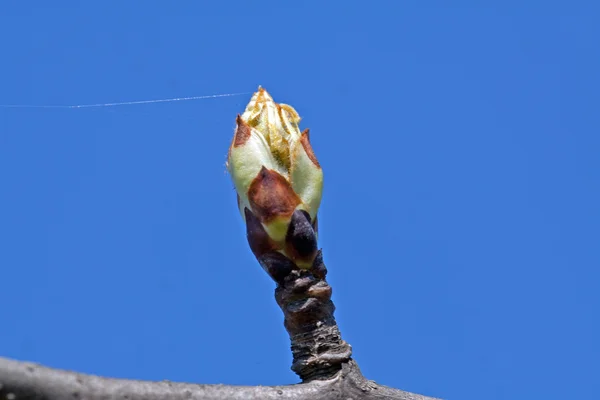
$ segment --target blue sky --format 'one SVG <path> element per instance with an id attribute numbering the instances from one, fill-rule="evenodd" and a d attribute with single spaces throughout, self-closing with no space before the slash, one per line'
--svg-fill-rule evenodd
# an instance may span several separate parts
<path id="1" fill-rule="evenodd" d="M 593 1 L 415 2 L 292 2 L 268 1 L 246 2 L 37 2 L 4 2 L 0 7 L 0 103 L 36 105 L 86 104 L 254 91 L 260 83 L 279 101 L 294 105 L 302 117 L 325 173 L 325 190 L 320 216 L 320 239 L 333 288 L 339 325 L 366 377 L 380 383 L 447 399 L 593 398 L 600 390 L 599 268 L 600 264 L 600 67 L 598 5 Z M 273 294 L 274 286 L 251 255 L 224 161 L 236 120 L 250 96 L 88 109 L 0 108 L 0 269 L 2 285 L 0 355 L 91 373 L 126 378 L 238 384 L 295 384 L 288 339 Z"/>

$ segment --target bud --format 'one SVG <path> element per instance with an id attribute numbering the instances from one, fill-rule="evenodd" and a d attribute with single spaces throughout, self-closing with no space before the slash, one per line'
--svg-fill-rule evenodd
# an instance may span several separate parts
<path id="1" fill-rule="evenodd" d="M 239 209 L 246 222 L 248 239 L 251 249 L 259 260 L 268 253 L 284 255 L 300 268 L 310 268 L 316 256 L 316 232 L 317 214 L 321 199 L 323 183 L 323 173 L 310 144 L 308 128 L 301 133 L 298 125 L 300 121 L 298 113 L 289 105 L 275 103 L 267 91 L 259 87 L 258 91 L 253 95 L 243 114 L 237 116 L 235 133 L 228 154 L 227 167 L 237 191 Z"/>

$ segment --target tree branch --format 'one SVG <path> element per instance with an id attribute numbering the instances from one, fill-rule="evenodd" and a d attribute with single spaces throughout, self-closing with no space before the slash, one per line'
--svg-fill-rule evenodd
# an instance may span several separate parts
<path id="1" fill-rule="evenodd" d="M 177 383 L 167 381 L 155 382 L 108 378 L 49 368 L 36 364 L 16 361 L 0 357 L 0 400 L 158 400 L 289 399 L 303 400 L 348 399 L 435 400 L 431 398 L 380 385 L 363 377 L 357 364 L 351 357 L 351 346 L 343 341 L 333 315 L 335 307 L 331 299 L 331 288 L 325 279 L 327 271 L 319 251 L 310 270 L 300 270 L 287 258 L 272 254 L 259 257 L 259 262 L 271 276 L 277 276 L 278 285 L 275 291 L 275 297 L 284 314 L 286 328 L 290 336 L 293 359 L 292 369 L 299 375 L 304 383 L 284 386 L 242 386 Z M 286 275 L 276 275 L 284 270 Z"/>
<path id="2" fill-rule="evenodd" d="M 321 250 L 319 251 L 310 270 L 293 269 L 279 284 L 275 292 L 276 301 L 284 313 L 284 325 L 290 336 L 293 359 L 292 369 L 305 382 L 317 379 L 321 380 L 331 378 L 341 370 L 343 364 L 350 361 L 352 352 L 351 346 L 343 341 L 333 314 L 335 307 L 331 299 L 332 290 L 325 278 L 327 271 L 323 262 Z"/>
<path id="3" fill-rule="evenodd" d="M 357 366 L 353 361 L 346 364 L 340 374 L 332 379 L 285 386 L 246 386 L 190 384 L 165 381 L 157 382 L 107 378 L 50 368 L 32 363 L 22 362 L 0 357 L 0 399 L 13 400 L 179 400 L 205 400 L 242 399 L 255 400 L 285 399 L 289 400 L 359 399 L 435 400 L 434 399 L 378 385 L 363 378 Z"/>

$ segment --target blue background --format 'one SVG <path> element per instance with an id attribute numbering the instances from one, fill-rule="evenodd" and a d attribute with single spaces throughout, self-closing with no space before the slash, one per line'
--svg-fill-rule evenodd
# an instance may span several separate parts
<path id="1" fill-rule="evenodd" d="M 310 127 L 313 146 L 325 172 L 325 191 L 320 217 L 320 238 L 333 287 L 339 325 L 365 376 L 380 383 L 447 399 L 595 398 L 600 391 L 599 298 L 600 228 L 599 5 L 591 1 L 418 2 L 414 1 L 98 2 L 37 2 L 3 2 L 0 8 L 0 104 L 50 105 L 100 103 L 254 91 L 260 83 L 279 101 L 294 105 L 303 118 L 302 128 Z M 224 161 L 236 119 L 249 99 L 249 95 L 194 101 L 84 109 L 0 108 L 0 355 L 88 373 L 127 378 L 237 384 L 295 384 L 288 339 L 273 294 L 274 286 L 251 255 Z"/>

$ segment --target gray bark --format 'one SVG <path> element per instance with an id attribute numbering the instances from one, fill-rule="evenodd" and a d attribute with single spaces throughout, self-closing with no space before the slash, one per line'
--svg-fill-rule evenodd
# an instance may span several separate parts
<path id="1" fill-rule="evenodd" d="M 180 383 L 166 381 L 158 382 L 106 378 L 49 368 L 36 364 L 16 361 L 0 357 L 0 399 L 14 400 L 200 400 L 249 399 L 247 400 L 270 399 L 316 400 L 329 399 L 386 399 L 409 400 L 435 400 L 430 398 L 379 385 L 364 378 L 354 361 L 346 362 L 335 377 L 325 380 L 316 380 L 301 384 L 282 386 L 249 386 L 211 385 Z"/>

